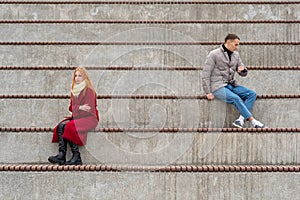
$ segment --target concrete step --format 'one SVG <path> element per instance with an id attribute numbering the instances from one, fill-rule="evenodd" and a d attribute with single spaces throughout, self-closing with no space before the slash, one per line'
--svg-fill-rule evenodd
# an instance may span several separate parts
<path id="1" fill-rule="evenodd" d="M 132 99 L 98 99 L 98 107 L 100 118 L 99 127 L 142 128 L 179 127 L 187 128 L 208 127 L 232 127 L 231 123 L 239 116 L 237 110 L 231 105 L 226 104 L 217 100 L 211 102 L 203 99 Z M 69 99 L 0 99 L 0 109 L 1 113 L 0 124 L 3 127 L 52 127 L 65 117 L 70 115 L 68 111 Z M 300 104 L 298 98 L 281 98 L 277 99 L 258 99 L 252 111 L 254 117 L 265 123 L 269 127 L 299 127 L 299 112 Z M 246 127 L 251 126 L 247 122 Z"/>
<path id="2" fill-rule="evenodd" d="M 75 44 L 69 45 L 60 44 L 48 45 L 0 45 L 0 66 L 41 66 L 49 65 L 64 66 L 74 66 L 78 65 L 83 66 L 140 66 L 142 65 L 147 66 L 159 65 L 164 66 L 202 66 L 209 51 L 219 47 L 219 45 L 158 45 L 82 45 Z M 246 65 L 253 66 L 299 66 L 299 60 L 295 53 L 300 51 L 300 45 L 242 45 L 239 50 L 243 61 Z"/>
<path id="3" fill-rule="evenodd" d="M 144 94 L 159 94 L 182 95 L 203 95 L 202 83 L 201 76 L 202 70 L 178 71 L 174 70 L 97 70 L 89 69 L 88 71 L 91 79 L 98 94 L 131 94 L 135 93 Z M 0 89 L 0 94 L 69 94 L 73 70 L 2 70 L 2 86 Z M 297 94 L 300 90 L 300 70 L 249 70 L 248 76 L 244 78 L 236 75 L 236 78 L 239 84 L 246 86 L 254 90 L 259 94 Z"/>
<path id="4" fill-rule="evenodd" d="M 158 71 L 140 70 L 135 71 L 121 70 L 114 71 L 108 70 L 88 70 L 91 79 L 98 94 L 129 94 L 133 93 L 148 94 L 158 94 L 193 95 L 198 94 L 202 91 L 201 80 L 201 70 L 183 71 L 156 70 Z M 43 70 L 35 71 L 34 70 L 18 71 L 9 70 L 7 71 L 2 71 L 5 81 L 4 85 L 9 87 L 10 89 L 4 87 L 0 89 L 0 94 L 16 94 L 20 93 L 27 94 L 69 94 L 73 74 L 73 70 L 53 71 L 47 71 Z M 19 88 L 20 84 L 25 87 Z M 13 76 L 15 80 L 11 80 Z M 28 80 L 30 76 L 30 83 Z M 45 77 L 42 80 L 41 77 Z"/>
<path id="5" fill-rule="evenodd" d="M 254 19 L 267 20 L 276 20 L 299 19 L 300 4 L 288 4 L 288 0 L 281 3 L 267 4 L 262 3 L 254 4 L 250 2 L 247 4 L 235 4 L 228 2 L 225 2 L 229 4 L 144 4 L 96 4 L 62 4 L 0 4 L 1 13 L 0 18 L 5 19 L 31 19 L 35 20 L 50 19 L 59 19 L 102 20 L 151 20 L 155 19 L 164 20 L 196 20 L 198 19 L 209 20 L 213 18 L 217 20 L 239 19 L 248 20 Z M 234 14 L 230 15 L 228 14 L 228 10 L 234 11 Z"/>
<path id="6" fill-rule="evenodd" d="M 299 142 L 299 128 L 290 129 L 267 129 L 234 129 L 230 130 L 226 129 L 214 129 L 215 132 L 211 132 L 192 130 L 187 129 L 185 132 L 172 132 L 144 131 L 115 132 L 111 129 L 104 132 L 90 132 L 87 145 L 80 148 L 82 160 L 84 164 L 106 164 L 111 165 L 115 164 L 142 165 L 168 165 L 172 164 L 181 165 L 269 165 L 299 165 L 300 161 Z M 48 163 L 47 158 L 52 155 L 56 155 L 58 151 L 58 144 L 51 144 L 52 133 L 48 131 L 44 131 L 32 129 L 25 131 L 8 131 L 2 130 L 0 133 L 0 149 L 2 153 L 0 164 L 41 164 Z M 71 156 L 68 148 L 67 159 Z"/>
<path id="7" fill-rule="evenodd" d="M 87 167 L 97 169 L 102 166 L 83 166 L 83 170 L 74 169 L 63 171 L 59 170 L 57 171 L 51 170 L 51 166 L 32 166 L 32 168 L 42 168 L 45 170 L 27 171 L 0 171 L 0 186 L 2 189 L 0 195 L 0 199 L 31 199 L 35 200 L 44 199 L 50 199 L 54 200 L 69 199 L 82 200 L 91 199 L 95 200 L 128 199 L 187 199 L 191 200 L 206 199 L 210 200 L 219 199 L 293 199 L 300 194 L 299 190 L 295 185 L 299 184 L 300 178 L 296 172 L 289 169 L 293 168 L 299 171 L 299 167 L 277 167 L 288 171 L 252 172 L 241 172 L 237 171 L 229 172 L 212 172 L 208 171 L 200 172 L 171 172 L 127 171 L 121 172 L 84 170 Z M 208 169 L 213 167 L 209 166 L 203 166 Z M 270 166 L 271 169 L 276 167 Z M 280 184 L 277 183 L 280 179 Z"/>
<path id="8" fill-rule="evenodd" d="M 6 23 L 0 24 L 1 41 L 51 41 L 107 41 L 160 41 L 164 42 L 181 41 L 185 41 L 189 42 L 194 41 L 223 41 L 226 33 L 232 30 L 239 34 L 242 42 L 252 41 L 259 42 L 272 42 L 281 41 L 288 42 L 300 40 L 299 34 L 295 34 L 300 28 L 299 20 L 298 23 L 271 23 L 257 23 L 253 22 L 243 23 L 216 23 L 200 23 L 202 19 L 197 23 L 181 23 L 176 21 L 165 23 L 163 22 L 155 24 L 148 24 L 138 23 L 134 24 L 120 23 L 72 23 L 73 19 L 64 23 L 57 23 L 59 20 L 47 23 L 30 23 L 26 24 L 18 23 Z M 214 35 L 210 35 L 213 31 Z"/>
<path id="9" fill-rule="evenodd" d="M 298 177 L 300 159 L 299 142 L 299 98 L 259 98 L 253 110 L 254 116 L 272 128 L 264 129 L 215 129 L 207 132 L 203 129 L 181 129 L 204 127 L 231 127 L 231 122 L 239 115 L 234 108 L 216 101 L 211 102 L 201 99 L 98 99 L 101 120 L 96 130 L 89 133 L 88 144 L 80 149 L 84 164 L 88 165 L 67 167 L 48 164 L 47 158 L 57 153 L 58 145 L 51 143 L 52 134 L 51 130 L 57 122 L 67 115 L 68 99 L 40 99 L 31 98 L 0 98 L 0 189 L 0 199 L 229 199 L 294 199 L 299 196 Z M 0 33 L 2 37 L 0 48 L 0 66 L 187 66 L 203 66 L 207 53 L 218 47 L 217 43 L 223 41 L 224 34 L 235 30 L 244 42 L 252 42 L 241 46 L 239 51 L 245 64 L 255 66 L 300 66 L 297 53 L 299 49 L 299 24 L 287 20 L 299 20 L 300 3 L 276 2 L 256 2 L 190 3 L 183 4 L 174 2 L 170 4 L 149 2 L 89 3 L 48 2 L 52 4 L 31 2 L 23 3 L 0 2 Z M 200 71 L 112 71 L 104 70 L 91 73 L 98 94 L 155 94 L 160 93 L 187 95 L 201 94 Z M 22 71 L 0 70 L 4 74 L 0 94 L 68 94 L 72 74 L 68 71 Z M 298 70 L 288 71 L 267 71 L 251 71 L 247 79 L 239 79 L 240 83 L 253 88 L 260 94 L 299 94 Z M 241 23 L 177 23 L 154 24 L 140 23 L 134 24 L 42 23 L 24 24 L 17 22 L 3 24 L 2 20 L 56 20 L 175 20 L 179 21 L 206 20 L 241 20 Z M 130 42 L 185 42 L 204 41 L 212 44 L 201 45 L 183 44 L 177 45 L 115 44 L 119 41 Z M 110 42 L 110 45 L 66 43 L 71 41 L 90 42 L 99 41 Z M 160 129 L 164 127 L 179 127 L 175 129 Z M 34 128 L 6 128 L 2 127 L 30 127 Z M 30 43 L 41 41 L 45 44 Z M 50 43 L 61 40 L 60 44 Z M 51 127 L 38 129 L 33 127 Z M 69 149 L 67 157 L 71 157 Z"/>

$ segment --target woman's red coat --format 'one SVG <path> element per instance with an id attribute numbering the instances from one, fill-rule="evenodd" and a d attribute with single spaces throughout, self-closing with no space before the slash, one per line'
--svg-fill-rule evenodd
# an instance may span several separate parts
<path id="1" fill-rule="evenodd" d="M 59 123 L 69 120 L 71 120 L 66 124 L 63 135 L 63 138 L 68 140 L 80 146 L 86 145 L 87 139 L 87 133 L 98 125 L 99 119 L 97 107 L 97 95 L 90 88 L 86 88 L 76 97 L 72 96 L 71 99 L 69 109 L 72 113 L 72 116 L 66 118 Z M 52 142 L 58 142 L 57 127 L 56 125 L 53 135 Z M 79 110 L 79 106 L 83 105 L 87 104 L 92 108 L 88 111 Z"/>

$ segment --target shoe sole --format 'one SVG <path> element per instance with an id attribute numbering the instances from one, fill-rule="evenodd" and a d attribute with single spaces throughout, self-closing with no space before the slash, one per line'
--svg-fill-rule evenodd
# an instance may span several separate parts
<path id="1" fill-rule="evenodd" d="M 65 161 L 62 161 L 54 160 L 50 158 L 48 158 L 48 161 L 53 164 L 65 165 Z"/>
<path id="2" fill-rule="evenodd" d="M 238 128 L 243 128 L 243 127 L 238 125 L 234 123 L 232 123 L 232 125 Z"/>
<path id="3" fill-rule="evenodd" d="M 254 128 L 269 128 L 267 126 L 259 127 L 255 126 Z"/>
<path id="4" fill-rule="evenodd" d="M 64 165 L 82 165 L 84 163 L 80 162 L 76 162 L 78 163 L 67 163 Z"/>

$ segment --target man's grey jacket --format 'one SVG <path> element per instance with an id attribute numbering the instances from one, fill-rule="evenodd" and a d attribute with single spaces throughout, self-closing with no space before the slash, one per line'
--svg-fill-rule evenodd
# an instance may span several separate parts
<path id="1" fill-rule="evenodd" d="M 204 68 L 202 72 L 202 85 L 205 93 L 207 94 L 212 93 L 218 89 L 225 86 L 230 82 L 233 82 L 236 86 L 236 81 L 234 81 L 234 76 L 236 71 L 239 66 L 244 66 L 237 51 L 234 51 L 231 56 L 231 62 L 227 53 L 223 48 L 221 44 L 221 47 L 210 52 L 207 57 L 206 60 Z M 246 67 L 244 68 L 246 69 L 239 73 L 239 75 L 244 76 L 246 76 L 248 71 Z"/>

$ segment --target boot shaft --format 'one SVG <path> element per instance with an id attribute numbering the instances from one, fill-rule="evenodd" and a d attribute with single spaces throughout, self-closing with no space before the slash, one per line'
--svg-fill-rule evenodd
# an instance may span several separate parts
<path id="1" fill-rule="evenodd" d="M 82 162 L 80 154 L 78 145 L 77 145 L 74 143 L 69 141 L 69 143 L 71 150 L 73 154 L 72 158 L 68 161 L 67 160 L 66 165 L 82 165 Z"/>
<path id="2" fill-rule="evenodd" d="M 65 154 L 66 154 L 67 145 L 67 141 L 65 139 L 64 140 L 62 136 L 64 132 L 65 124 L 59 124 L 57 130 L 58 138 L 59 142 L 58 140 L 59 148 L 59 152 L 61 152 Z"/>
<path id="3" fill-rule="evenodd" d="M 65 125 L 66 124 L 59 124 L 57 128 L 58 142 L 59 148 L 59 152 L 58 154 L 54 156 L 50 156 L 48 159 L 49 162 L 55 164 L 64 165 L 66 161 L 66 156 L 67 142 L 62 136 L 64 131 Z"/>

